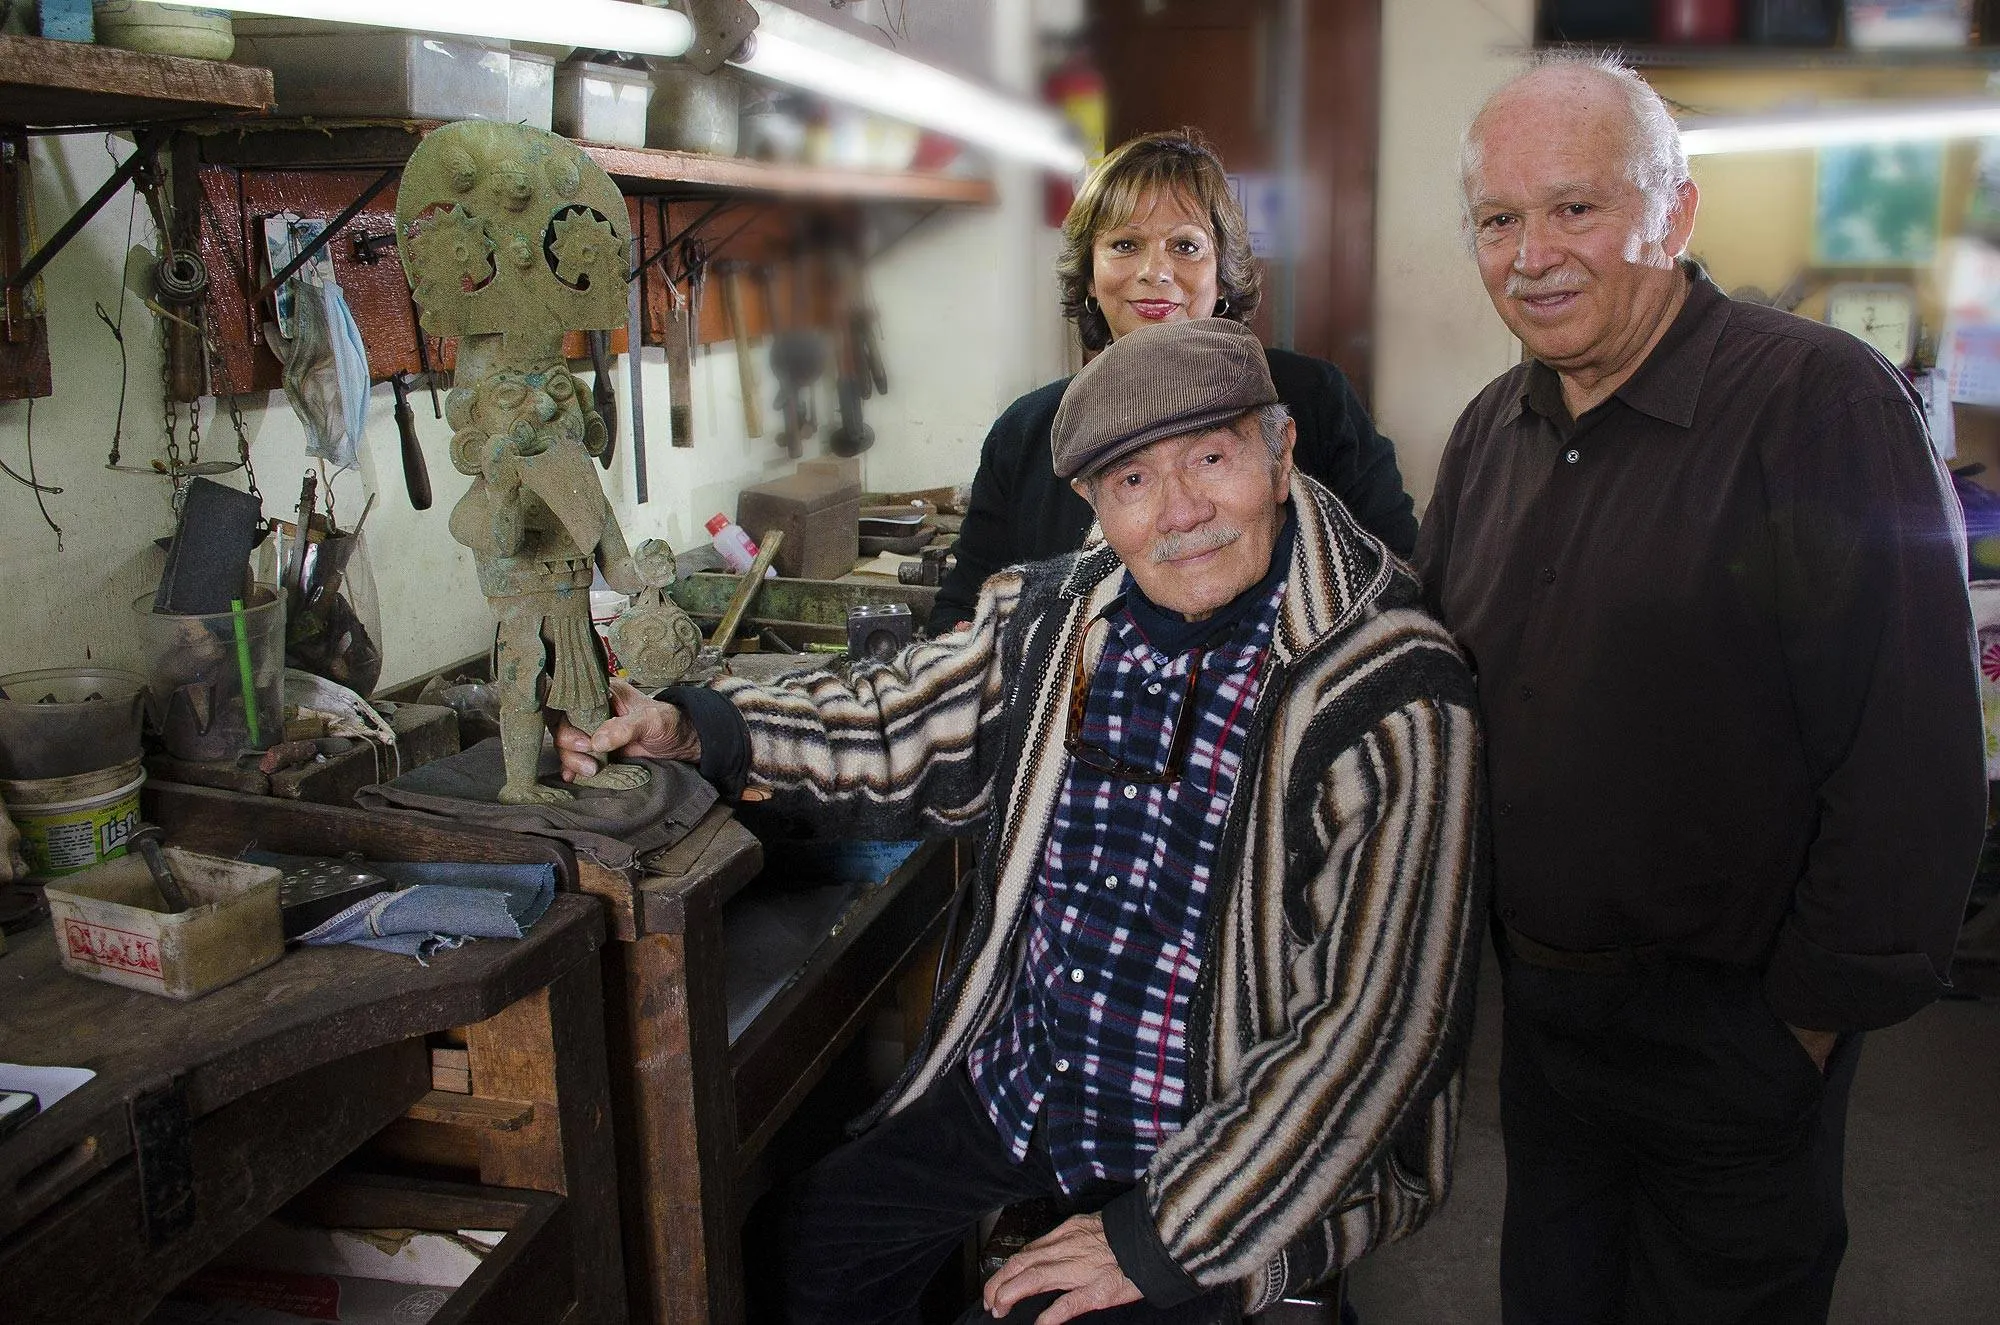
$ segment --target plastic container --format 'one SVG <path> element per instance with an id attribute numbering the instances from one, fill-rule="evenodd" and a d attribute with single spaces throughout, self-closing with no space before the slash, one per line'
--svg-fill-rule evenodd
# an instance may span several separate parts
<path id="1" fill-rule="evenodd" d="M 226 11 L 201 7 L 154 3 L 143 0 L 94 0 L 93 17 L 96 40 L 99 44 L 149 53 L 224 61 L 230 58 L 235 42 L 232 19 Z"/>
<path id="2" fill-rule="evenodd" d="M 279 895 L 281 872 L 274 867 L 201 855 L 167 846 L 162 852 L 191 905 L 187 911 L 169 914 L 143 859 L 125 855 L 46 888 L 61 965 L 74 973 L 129 988 L 177 999 L 191 999 L 267 966 L 283 955 L 283 934 Z"/>
<path id="3" fill-rule="evenodd" d="M 444 120 L 513 118 L 512 55 L 472 40 L 288 20 L 243 19 L 238 26 L 237 59 L 272 70 L 278 113 L 284 115 L 344 115 Z"/>
<path id="4" fill-rule="evenodd" d="M 510 54 L 508 104 L 505 119 L 547 131 L 552 128 L 553 91 L 556 62 L 551 56 L 515 49 Z"/>
<path id="5" fill-rule="evenodd" d="M 161 741 L 170 756 L 193 761 L 232 759 L 245 750 L 267 748 L 282 739 L 285 620 L 283 598 L 270 586 L 258 585 L 243 611 L 195 615 L 155 613 L 151 591 L 133 603 L 148 663 L 148 683 L 160 712 Z"/>
<path id="6" fill-rule="evenodd" d="M 725 514 L 718 513 L 705 524 L 713 544 L 729 569 L 739 574 L 747 574 L 760 550 L 757 545 L 740 525 L 729 520 Z M 775 577 L 778 572 L 774 566 L 766 570 L 766 578 Z"/>
<path id="7" fill-rule="evenodd" d="M 601 144 L 634 147 L 644 147 L 651 85 L 646 72 L 586 62 L 571 62 L 556 68 L 552 118 L 554 131 L 565 136 Z"/>
<path id="8" fill-rule="evenodd" d="M 140 792 L 146 779 L 140 758 L 81 774 L 46 779 L 0 780 L 0 800 L 4 800 L 22 838 L 22 853 L 31 878 L 48 879 L 71 874 L 123 855 L 140 815 Z"/>
<path id="9" fill-rule="evenodd" d="M 134 673 L 102 668 L 64 668 L 0 675 L 0 779 L 49 779 L 89 772 L 139 758 L 147 697 L 146 678 Z"/>
<path id="10" fill-rule="evenodd" d="M 652 92 L 647 117 L 646 144 L 653 147 L 734 156 L 738 149 L 742 93 L 742 82 L 724 70 L 708 75 L 680 61 L 652 61 Z"/>

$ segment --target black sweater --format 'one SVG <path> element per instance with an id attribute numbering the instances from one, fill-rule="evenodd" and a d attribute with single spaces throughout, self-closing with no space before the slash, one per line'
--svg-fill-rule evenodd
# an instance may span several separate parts
<path id="1" fill-rule="evenodd" d="M 1045 559 L 1078 549 L 1094 519 L 1089 504 L 1053 471 L 1051 430 L 1060 400 L 1071 379 L 1065 378 L 1021 396 L 997 419 L 984 442 L 968 510 L 956 547 L 956 565 L 943 581 L 928 626 L 935 635 L 971 618 L 980 585 L 1005 566 Z M 1275 388 L 1297 422 L 1294 463 L 1337 495 L 1359 522 L 1402 558 L 1413 554 L 1418 528 L 1410 498 L 1404 491 L 1392 443 L 1378 433 L 1344 374 L 1332 363 L 1283 350 L 1266 349 Z"/>

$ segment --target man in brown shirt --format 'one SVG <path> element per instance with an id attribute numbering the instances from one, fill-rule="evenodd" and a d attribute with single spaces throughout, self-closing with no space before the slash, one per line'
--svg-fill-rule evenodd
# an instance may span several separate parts
<path id="1" fill-rule="evenodd" d="M 1506 1321 L 1821 1322 L 1846 1238 L 1840 1180 L 1845 1104 L 1863 1031 L 1907 1018 L 1940 992 L 1984 828 L 1982 741 L 1958 512 L 1907 382 L 1861 342 L 1813 322 L 1730 300 L 1684 261 L 1698 200 L 1671 117 L 1643 81 L 1612 62 L 1571 57 L 1543 63 L 1494 94 L 1466 134 L 1464 185 L 1471 245 L 1495 308 L 1532 357 L 1481 392 L 1453 430 L 1416 553 L 1432 607 L 1471 655 L 1485 712 L 1505 993 L 1502 1108 L 1509 1174 L 1501 1272 Z"/>

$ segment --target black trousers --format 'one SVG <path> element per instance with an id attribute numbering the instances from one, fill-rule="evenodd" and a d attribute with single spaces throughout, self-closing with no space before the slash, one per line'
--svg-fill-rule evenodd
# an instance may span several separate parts
<path id="1" fill-rule="evenodd" d="M 982 1217 L 1020 1200 L 1062 1196 L 1061 1187 L 1041 1145 L 1032 1146 L 1025 1162 L 1016 1165 L 995 1132 L 964 1071 L 955 1068 L 920 1100 L 827 1156 L 798 1180 L 786 1203 L 782 1229 L 785 1320 L 794 1325 L 916 1325 L 918 1300 L 926 1284 Z M 1156 1309 L 1141 1303 L 1085 1316 L 1093 1325 L 1201 1325 L 1238 1318 L 1233 1292 L 1220 1289 L 1178 1309 Z M 1069 1202 L 1079 1212 L 1099 1208 L 1127 1187 L 1104 1183 Z M 1024 1301 L 1004 1319 L 1012 1325 L 1027 1325 L 1056 1298 L 1051 1294 Z M 992 1323 L 977 1302 L 962 1320 Z"/>
<path id="2" fill-rule="evenodd" d="M 1823 1074 L 1763 998 L 1759 975 L 1751 971 L 1672 963 L 1607 975 L 1548 969 L 1504 952 L 1504 1018 L 1500 1092 L 1508 1178 L 1501 1257 L 1505 1325 L 1801 1325 L 1824 1322 L 1847 1235 L 1842 1191 L 1844 1116 L 1862 1037 L 1843 1035 Z"/>

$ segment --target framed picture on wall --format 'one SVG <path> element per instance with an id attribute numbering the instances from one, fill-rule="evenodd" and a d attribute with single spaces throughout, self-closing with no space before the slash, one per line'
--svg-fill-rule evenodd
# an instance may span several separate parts
<path id="1" fill-rule="evenodd" d="M 1941 141 L 1857 144 L 1823 147 L 1816 154 L 1813 260 L 1819 266 L 1925 266 L 1933 262 L 1938 247 L 1944 153 Z"/>

